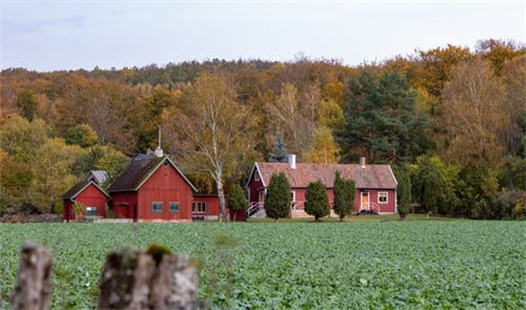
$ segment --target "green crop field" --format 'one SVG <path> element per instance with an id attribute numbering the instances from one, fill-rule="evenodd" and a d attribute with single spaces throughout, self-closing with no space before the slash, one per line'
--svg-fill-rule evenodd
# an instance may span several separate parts
<path id="1" fill-rule="evenodd" d="M 9 308 L 8 298 L 16 278 L 20 247 L 26 239 L 48 246 L 55 258 L 53 309 L 82 309 L 95 307 L 98 291 L 98 280 L 107 251 L 130 245 L 146 248 L 151 243 L 165 244 L 175 252 L 184 252 L 201 261 L 199 296 L 207 308 L 230 309 L 277 309 L 284 308 L 317 309 L 393 309 L 401 308 L 420 309 L 526 309 L 526 222 L 442 221 L 318 223 L 239 223 L 231 224 L 209 223 L 173 224 L 0 224 L 0 308 Z"/>

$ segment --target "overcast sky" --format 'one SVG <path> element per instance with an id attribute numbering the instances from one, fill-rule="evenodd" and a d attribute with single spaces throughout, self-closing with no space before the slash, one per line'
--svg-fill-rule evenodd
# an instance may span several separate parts
<path id="1" fill-rule="evenodd" d="M 173 63 L 195 60 L 200 61 L 216 58 L 229 60 L 252 59 L 291 61 L 300 54 L 315 59 L 336 59 L 348 65 L 357 65 L 364 62 L 381 61 L 394 56 L 413 54 L 416 49 L 426 50 L 451 44 L 473 48 L 479 39 L 512 39 L 520 43 L 526 42 L 526 0 L 504 1 L 253 1 L 24 1 L 0 0 L 1 20 L 0 60 L 2 69 L 20 67 L 40 71 L 92 69 L 96 66 L 105 69 Z"/>

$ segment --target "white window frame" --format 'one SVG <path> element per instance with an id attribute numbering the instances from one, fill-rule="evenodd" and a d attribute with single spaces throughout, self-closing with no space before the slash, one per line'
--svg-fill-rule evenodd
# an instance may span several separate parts
<path id="1" fill-rule="evenodd" d="M 207 210 L 208 204 L 205 202 L 193 202 L 192 205 L 192 213 L 197 214 L 203 214 L 207 212 Z"/>
<path id="2" fill-rule="evenodd" d="M 254 177 L 254 181 L 260 181 L 260 177 L 258 172 L 256 171 L 255 170 Z"/>
<path id="3" fill-rule="evenodd" d="M 388 197 L 388 192 L 378 192 L 378 195 L 377 200 L 379 204 L 387 204 L 389 200 Z M 383 197 L 385 197 L 385 201 L 381 201 L 382 196 Z"/>

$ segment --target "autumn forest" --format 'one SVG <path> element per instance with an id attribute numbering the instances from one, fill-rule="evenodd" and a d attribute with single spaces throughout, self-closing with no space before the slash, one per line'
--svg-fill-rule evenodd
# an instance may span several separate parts
<path id="1" fill-rule="evenodd" d="M 53 213 L 60 212 L 62 194 L 91 170 L 105 170 L 114 179 L 132 156 L 155 149 L 159 143 L 159 127 L 162 147 L 189 177 L 201 192 L 212 193 L 228 189 L 231 184 L 244 185 L 254 161 L 270 161 L 277 152 L 294 153 L 300 162 L 333 163 L 357 163 L 360 157 L 366 157 L 367 163 L 390 163 L 394 168 L 400 186 L 407 188 L 410 202 L 426 211 L 443 215 L 487 219 L 510 219 L 526 217 L 526 46 L 515 41 L 480 40 L 473 48 L 449 45 L 428 50 L 417 50 L 411 55 L 399 56 L 377 63 L 348 66 L 337 61 L 299 57 L 289 63 L 258 60 L 187 62 L 109 70 L 36 72 L 21 68 L 4 69 L 0 76 L 0 214 L 30 209 Z"/>

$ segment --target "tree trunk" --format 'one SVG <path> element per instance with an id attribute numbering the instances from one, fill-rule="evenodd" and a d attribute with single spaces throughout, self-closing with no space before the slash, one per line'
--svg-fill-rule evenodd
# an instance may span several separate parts
<path id="1" fill-rule="evenodd" d="M 222 222 L 223 220 L 228 221 L 228 219 L 226 211 L 226 204 L 224 194 L 224 189 L 222 179 L 222 167 L 218 166 L 217 168 L 216 166 L 216 173 L 215 178 L 217 189 L 219 201 L 219 222 Z"/>

